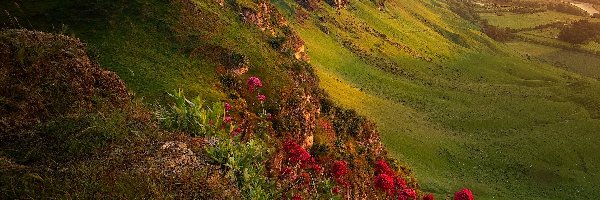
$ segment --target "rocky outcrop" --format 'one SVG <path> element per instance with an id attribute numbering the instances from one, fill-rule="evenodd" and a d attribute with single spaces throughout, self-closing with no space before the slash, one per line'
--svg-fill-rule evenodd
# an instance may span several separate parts
<path id="1" fill-rule="evenodd" d="M 7 30 L 0 33 L 0 114 L 0 133 L 9 131 L 18 128 L 26 127 L 45 120 L 49 117 L 74 113 L 93 108 L 99 99 L 106 101 L 113 106 L 119 107 L 127 102 L 131 98 L 122 80 L 114 73 L 100 68 L 98 64 L 90 59 L 85 50 L 85 46 L 81 41 L 65 36 L 25 30 Z"/>
<path id="2" fill-rule="evenodd" d="M 254 24 L 261 30 L 272 37 L 272 44 L 275 48 L 284 53 L 290 53 L 295 59 L 299 60 L 308 61 L 308 57 L 305 51 L 304 41 L 294 32 L 290 28 L 286 19 L 268 2 L 260 2 L 253 6 L 246 6 L 248 7 L 241 6 L 241 13 L 243 20 L 249 23 Z"/>
<path id="3" fill-rule="evenodd" d="M 271 36 L 275 36 L 276 33 L 274 28 L 282 26 L 287 26 L 287 22 L 283 16 L 277 12 L 277 11 L 270 3 L 262 1 L 256 4 L 256 7 L 247 7 L 241 6 L 241 14 L 244 21 L 253 24 L 257 25 L 263 32 L 268 32 Z"/>

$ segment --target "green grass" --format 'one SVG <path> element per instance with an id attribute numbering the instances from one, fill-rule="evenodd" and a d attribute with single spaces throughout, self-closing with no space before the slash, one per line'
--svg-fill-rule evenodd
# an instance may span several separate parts
<path id="1" fill-rule="evenodd" d="M 354 109 L 376 122 L 382 133 L 382 139 L 392 155 L 413 167 L 424 191 L 435 193 L 437 198 L 453 193 L 462 187 L 472 188 L 477 199 L 590 199 L 600 195 L 599 185 L 600 155 L 596 154 L 600 149 L 596 144 L 600 141 L 600 85 L 597 81 L 537 62 L 525 60 L 484 36 L 471 24 L 451 13 L 442 1 L 388 1 L 384 12 L 379 12 L 370 1 L 352 1 L 349 8 L 336 11 L 328 6 L 312 14 L 330 17 L 322 24 L 332 31 L 326 35 L 314 25 L 316 20 L 294 26 L 305 41 L 323 88 L 342 106 Z M 284 70 L 285 60 L 265 42 L 266 38 L 254 25 L 239 22 L 239 13 L 223 10 L 214 4 L 196 1 L 202 14 L 201 29 L 186 30 L 187 24 L 182 25 L 171 15 L 179 15 L 164 1 L 134 1 L 126 6 L 100 5 L 99 11 L 108 10 L 105 21 L 92 17 L 97 15 L 72 16 L 73 10 L 83 10 L 75 2 L 47 1 L 22 6 L 33 27 L 46 31 L 63 32 L 82 38 L 96 54 L 102 66 L 117 72 L 132 90 L 148 102 L 165 101 L 165 92 L 184 87 L 189 96 L 201 95 L 210 101 L 224 97 L 214 85 L 218 82 L 214 69 L 215 61 L 210 58 L 194 58 L 190 56 L 190 48 L 216 45 L 251 58 L 250 74 L 262 76 L 272 89 L 288 84 Z M 530 27 L 542 22 L 534 15 L 531 20 L 519 20 L 514 24 L 508 24 L 507 19 L 498 19 L 509 26 Z M 285 13 L 292 14 L 295 2 L 273 1 Z M 376 67 L 377 61 L 386 61 L 398 67 L 399 73 Z M 354 51 L 364 52 L 377 59 L 360 58 Z M 351 51 L 342 45 L 343 40 L 357 46 Z M 73 143 L 74 153 L 79 151 L 80 144 Z M 270 91 L 266 96 L 277 97 L 277 91 Z M 98 133 L 114 130 L 101 128 Z M 176 35 L 172 30 L 185 29 Z M 550 14 L 544 17 L 566 17 Z M 392 44 L 407 47 L 402 50 Z M 63 23 L 68 29 L 59 29 Z"/>
<path id="2" fill-rule="evenodd" d="M 542 12 L 530 14 L 520 14 L 509 12 L 489 13 L 481 13 L 481 18 L 488 21 L 492 25 L 504 28 L 519 29 L 529 28 L 533 28 L 537 26 L 542 25 L 558 22 L 568 23 L 574 21 L 585 18 L 584 17 L 572 15 L 551 11 Z"/>
<path id="3" fill-rule="evenodd" d="M 350 20 L 381 32 L 422 54 L 433 58 L 432 62 L 425 62 L 383 45 L 384 51 L 368 51 L 374 55 L 395 63 L 411 76 L 389 73 L 376 67 L 372 61 L 363 59 L 342 45 L 341 41 L 348 40 L 365 51 L 384 41 L 357 27 L 351 35 L 329 23 L 330 35 L 325 34 L 309 23 L 295 26 L 305 41 L 323 88 L 339 103 L 345 107 L 354 109 L 376 122 L 382 134 L 382 140 L 394 156 L 413 167 L 423 189 L 427 192 L 434 192 L 437 197 L 452 193 L 462 187 L 472 188 L 477 199 L 553 199 L 592 198 L 599 195 L 597 178 L 599 156 L 594 154 L 598 149 L 594 144 L 600 140 L 600 126 L 598 101 L 600 84 L 596 81 L 534 61 L 528 61 L 510 52 L 502 45 L 493 44 L 504 53 L 497 54 L 485 47 L 487 39 L 474 37 L 479 33 L 464 29 L 454 28 L 459 20 L 453 15 L 442 17 L 436 15 L 443 12 L 422 12 L 418 9 L 433 10 L 427 3 L 408 1 L 398 6 L 395 1 L 388 4 L 388 12 L 382 13 L 367 2 L 353 2 L 348 10 L 333 11 L 326 7 L 321 15 L 330 16 L 339 23 Z M 460 36 L 468 48 L 463 48 L 444 31 L 434 31 L 436 25 Z M 417 20 L 420 16 L 425 16 L 433 25 Z M 473 51 L 478 48 L 487 50 Z"/>
<path id="4" fill-rule="evenodd" d="M 580 74 L 588 76 L 593 78 L 600 79 L 600 57 L 593 54 L 576 52 L 547 46 L 523 42 L 510 42 L 506 44 L 516 51 L 522 53 L 549 63 L 553 65 L 562 67 Z"/>

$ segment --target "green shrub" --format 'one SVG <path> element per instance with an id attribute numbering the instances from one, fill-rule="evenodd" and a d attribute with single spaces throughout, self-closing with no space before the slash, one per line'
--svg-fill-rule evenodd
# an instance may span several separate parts
<path id="1" fill-rule="evenodd" d="M 242 193 L 242 195 L 248 199 L 271 199 L 275 198 L 274 184 L 263 175 L 265 170 L 264 163 L 268 154 L 268 149 L 260 142 L 256 140 L 251 140 L 245 143 L 239 143 L 232 139 L 222 138 L 212 138 L 217 141 L 215 144 L 211 145 L 206 148 L 207 153 L 211 158 L 214 161 L 226 167 L 228 176 L 238 187 Z"/>
<path id="2" fill-rule="evenodd" d="M 174 98 L 175 102 L 171 110 L 167 111 L 164 116 L 161 116 L 161 123 L 165 128 L 178 129 L 188 131 L 193 136 L 203 136 L 218 133 L 220 129 L 224 127 L 223 119 L 225 115 L 224 105 L 220 102 L 216 102 L 211 105 L 213 106 L 204 106 L 204 101 L 199 97 L 190 100 L 185 97 L 182 90 L 179 90 L 169 95 Z M 229 127 L 231 130 L 235 127 L 231 126 Z"/>

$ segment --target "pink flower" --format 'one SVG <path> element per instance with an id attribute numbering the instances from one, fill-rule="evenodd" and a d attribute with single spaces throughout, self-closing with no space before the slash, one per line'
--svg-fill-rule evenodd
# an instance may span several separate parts
<path id="1" fill-rule="evenodd" d="M 269 120 L 273 119 L 272 118 L 272 114 L 271 113 L 267 113 L 267 117 L 265 117 Z"/>
<path id="2" fill-rule="evenodd" d="M 454 198 L 454 200 L 474 200 L 474 198 L 472 193 L 468 188 L 464 188 L 459 191 L 455 193 Z"/>
<path id="3" fill-rule="evenodd" d="M 224 107 L 226 111 L 230 111 L 232 108 L 232 106 L 228 103 L 226 102 L 224 105 Z"/>
<path id="4" fill-rule="evenodd" d="M 425 195 L 423 198 L 423 200 L 434 200 L 434 198 L 433 194 L 430 193 L 430 194 Z"/>
<path id="5" fill-rule="evenodd" d="M 249 90 L 252 91 L 253 91 L 257 88 L 259 88 L 263 86 L 259 78 L 254 76 L 252 77 L 250 77 L 247 81 L 247 85 Z"/>
<path id="6" fill-rule="evenodd" d="M 228 124 L 231 123 L 232 120 L 230 116 L 226 116 L 223 120 L 224 122 Z"/>
<path id="7" fill-rule="evenodd" d="M 259 94 L 257 97 L 260 102 L 262 102 L 266 101 L 266 96 L 262 94 Z"/>

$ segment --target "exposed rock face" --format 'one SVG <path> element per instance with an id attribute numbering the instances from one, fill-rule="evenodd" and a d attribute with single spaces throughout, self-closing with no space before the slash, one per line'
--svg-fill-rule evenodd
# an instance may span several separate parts
<path id="1" fill-rule="evenodd" d="M 7 30 L 0 33 L 0 114 L 0 133 L 14 129 L 29 126 L 44 120 L 49 117 L 77 112 L 94 107 L 98 97 L 107 101 L 112 105 L 119 107 L 127 102 L 130 98 L 124 83 L 115 73 L 100 68 L 98 64 L 90 59 L 85 51 L 85 46 L 81 41 L 65 36 L 25 30 Z"/>
<path id="2" fill-rule="evenodd" d="M 305 51 L 304 41 L 301 40 L 297 33 L 291 31 L 287 21 L 269 2 L 259 2 L 257 5 L 258 9 L 243 7 L 241 9 L 241 14 L 245 22 L 254 24 L 264 32 L 266 32 L 272 37 L 276 38 L 281 38 L 281 43 L 276 45 L 281 52 L 290 52 L 298 60 L 309 61 L 308 57 Z M 282 29 L 284 33 L 284 37 L 276 37 L 278 29 Z M 235 74 L 239 74 L 240 71 L 236 71 Z"/>
<path id="3" fill-rule="evenodd" d="M 150 166 L 161 174 L 165 176 L 176 176 L 180 175 L 184 172 L 191 173 L 194 169 L 199 168 L 200 162 L 192 150 L 188 147 L 186 143 L 179 141 L 167 141 L 155 152 L 154 157 L 150 157 Z"/>
<path id="4" fill-rule="evenodd" d="M 263 32 L 265 31 L 269 32 L 271 36 L 275 36 L 275 32 L 274 28 L 277 26 L 287 26 L 287 22 L 284 17 L 279 14 L 274 7 L 267 2 L 261 2 L 257 4 L 258 8 L 256 9 L 245 7 L 241 7 L 241 14 L 244 21 L 257 25 Z M 271 23 L 275 21 L 275 24 Z"/>

